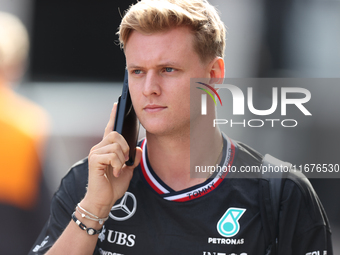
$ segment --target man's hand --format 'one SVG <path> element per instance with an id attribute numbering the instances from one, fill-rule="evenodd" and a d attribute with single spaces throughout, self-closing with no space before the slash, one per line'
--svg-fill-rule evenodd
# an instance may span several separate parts
<path id="1" fill-rule="evenodd" d="M 103 140 L 98 144 L 92 148 L 88 157 L 89 167 L 89 177 L 87 193 L 81 203 L 82 206 L 92 213 L 100 217 L 106 217 L 109 213 L 112 207 L 117 200 L 122 197 L 128 188 L 130 182 L 133 175 L 133 170 L 140 162 L 142 154 L 142 150 L 137 146 L 135 160 L 133 166 L 128 166 L 124 164 L 129 158 L 129 147 L 123 136 L 113 130 L 117 106 L 116 102 L 113 107 L 109 121 L 105 129 Z"/>

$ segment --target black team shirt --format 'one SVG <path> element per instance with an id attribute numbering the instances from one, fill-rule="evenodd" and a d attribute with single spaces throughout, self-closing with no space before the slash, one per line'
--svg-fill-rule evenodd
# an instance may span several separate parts
<path id="1" fill-rule="evenodd" d="M 262 225 L 259 200 L 259 178 L 232 178 L 234 173 L 223 171 L 217 172 L 203 183 L 187 189 L 177 192 L 173 190 L 160 180 L 152 169 L 147 158 L 147 141 L 143 140 L 141 144 L 143 155 L 140 165 L 136 168 L 128 189 L 123 198 L 119 200 L 111 210 L 109 219 L 105 222 L 102 231 L 98 236 L 97 246 L 94 254 L 117 255 L 121 254 L 128 255 L 132 254 L 151 255 L 184 254 L 211 255 L 259 255 L 265 254 L 266 244 L 264 229 Z M 292 180 L 286 180 L 283 187 L 279 223 L 279 255 L 332 255 L 331 234 L 327 218 L 318 197 L 313 191 L 307 196 L 302 193 L 299 185 Z M 69 223 L 76 206 L 85 195 L 88 176 L 88 162 L 86 158 L 74 165 L 62 181 L 58 191 L 54 195 L 51 206 L 51 215 L 49 219 L 29 254 L 44 254 L 54 243 Z M 262 156 L 257 152 L 242 143 L 238 143 L 224 136 L 224 143 L 223 154 L 220 166 L 226 169 L 238 169 L 242 166 L 261 166 Z"/>

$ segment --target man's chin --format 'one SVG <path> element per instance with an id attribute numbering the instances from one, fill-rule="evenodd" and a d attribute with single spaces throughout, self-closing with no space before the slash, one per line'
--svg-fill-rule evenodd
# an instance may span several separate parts
<path id="1" fill-rule="evenodd" d="M 151 125 L 144 127 L 147 135 L 158 136 L 169 136 L 174 135 L 175 131 L 175 128 L 170 126 L 168 122 L 167 124 L 157 125 Z"/>
<path id="2" fill-rule="evenodd" d="M 149 135 L 158 136 L 162 136 L 169 135 L 170 133 L 169 131 L 163 128 L 164 129 L 158 128 L 153 128 L 155 127 L 147 129 L 146 130 L 146 134 Z"/>

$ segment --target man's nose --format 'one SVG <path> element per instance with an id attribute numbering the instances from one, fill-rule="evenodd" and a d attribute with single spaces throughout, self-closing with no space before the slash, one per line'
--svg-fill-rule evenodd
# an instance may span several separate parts
<path id="1" fill-rule="evenodd" d="M 149 70 L 146 75 L 143 86 L 143 95 L 146 96 L 155 95 L 159 95 L 161 94 L 160 79 L 161 78 L 157 72 L 158 71 L 153 70 Z"/>

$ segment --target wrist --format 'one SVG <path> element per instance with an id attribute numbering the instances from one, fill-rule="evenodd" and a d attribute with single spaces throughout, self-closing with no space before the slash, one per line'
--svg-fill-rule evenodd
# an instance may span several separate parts
<path id="1" fill-rule="evenodd" d="M 75 223 L 77 223 L 77 224 L 81 229 L 85 230 L 85 229 L 81 227 L 73 217 L 73 214 L 75 217 L 81 224 L 82 225 L 86 226 L 86 228 L 91 228 L 95 230 L 101 230 L 103 226 L 103 225 L 96 221 L 93 221 L 88 219 L 84 217 L 82 217 L 82 214 L 78 211 L 77 210 L 72 214 L 72 218 Z"/>
<path id="2" fill-rule="evenodd" d="M 111 210 L 112 206 L 108 205 L 99 205 L 93 202 L 85 196 L 84 198 L 79 204 L 81 207 L 91 214 L 96 216 L 99 218 L 107 218 Z"/>

